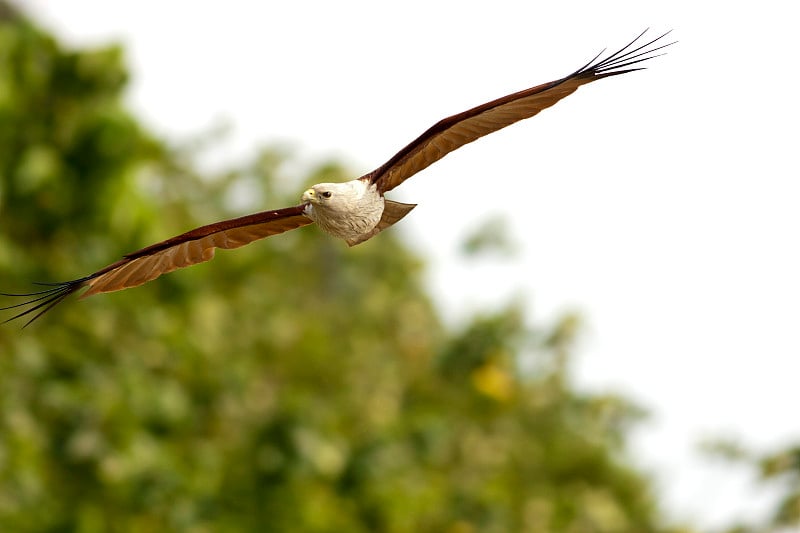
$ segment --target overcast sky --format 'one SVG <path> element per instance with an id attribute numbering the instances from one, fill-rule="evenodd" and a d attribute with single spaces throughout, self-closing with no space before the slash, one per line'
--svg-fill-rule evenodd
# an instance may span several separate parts
<path id="1" fill-rule="evenodd" d="M 524 295 L 534 321 L 547 323 L 565 311 L 579 311 L 588 321 L 575 372 L 586 389 L 623 391 L 655 414 L 636 434 L 636 454 L 643 467 L 654 472 L 673 516 L 709 526 L 762 510 L 766 496 L 754 497 L 743 474 L 697 458 L 696 441 L 722 433 L 769 449 L 800 437 L 800 287 L 798 153 L 797 17 L 789 2 L 606 1 L 530 2 L 405 1 L 401 2 L 200 2 L 196 1 L 18 0 L 35 19 L 74 45 L 95 45 L 117 40 L 125 43 L 134 76 L 128 99 L 137 114 L 162 135 L 180 140 L 227 120 L 234 132 L 217 157 L 236 158 L 262 143 L 285 142 L 310 166 L 335 156 L 361 174 L 376 167 L 438 119 L 505 94 L 566 75 L 605 48 L 620 48 L 647 26 L 655 33 L 672 28 L 679 43 L 648 64 L 648 70 L 590 84 L 540 115 L 463 148 L 404 184 L 391 197 L 421 205 L 396 228 L 431 262 L 429 286 L 452 324 L 480 309 Z M 482 221 L 499 214 L 506 216 L 508 235 L 522 250 L 517 256 L 493 261 L 463 262 L 457 244 Z"/>

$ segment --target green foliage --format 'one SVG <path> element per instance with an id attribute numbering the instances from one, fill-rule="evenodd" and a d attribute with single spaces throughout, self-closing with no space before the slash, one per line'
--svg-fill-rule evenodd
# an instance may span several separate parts
<path id="1" fill-rule="evenodd" d="M 569 316 L 550 331 L 531 328 L 518 308 L 478 318 L 457 332 L 444 330 L 421 284 L 422 264 L 390 231 L 352 250 L 309 227 L 229 253 L 219 253 L 215 261 L 177 272 L 135 290 L 66 303 L 23 332 L 7 323 L 0 332 L 0 531 L 246 531 L 615 532 L 660 530 L 646 479 L 624 463 L 624 430 L 638 413 L 620 398 L 581 395 L 570 388 L 567 370 L 576 321 Z M 69 52 L 24 21 L 8 16 L 0 28 L 0 276 L 6 289 L 25 290 L 28 280 L 66 280 L 95 270 L 122 254 L 197 225 L 236 215 L 230 201 L 241 188 L 262 208 L 285 206 L 303 186 L 285 173 L 284 157 L 269 149 L 241 168 L 221 175 L 199 175 L 183 158 L 144 131 L 119 102 L 126 77 L 120 48 Z M 310 182 L 348 179 L 342 168 L 331 163 L 303 179 Z"/>
<path id="2" fill-rule="evenodd" d="M 768 519 L 762 523 L 754 524 L 738 524 L 728 529 L 728 533 L 762 533 L 794 531 L 800 528 L 800 445 L 791 445 L 772 453 L 757 453 L 730 439 L 718 439 L 704 444 L 704 450 L 711 455 L 728 461 L 735 462 L 748 466 L 756 471 L 761 484 L 780 488 L 780 495 Z"/>
<path id="3" fill-rule="evenodd" d="M 509 230 L 506 226 L 506 220 L 499 217 L 493 217 L 483 222 L 482 224 L 472 231 L 464 241 L 461 250 L 464 256 L 471 257 L 490 253 L 502 257 L 508 257 L 513 255 L 515 247 L 509 236 Z"/>

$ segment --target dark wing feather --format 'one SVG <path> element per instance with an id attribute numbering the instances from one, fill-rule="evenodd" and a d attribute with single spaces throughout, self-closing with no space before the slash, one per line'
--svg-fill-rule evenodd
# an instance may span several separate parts
<path id="1" fill-rule="evenodd" d="M 643 33 L 622 49 L 604 59 L 598 61 L 599 55 L 586 65 L 566 77 L 511 94 L 444 119 L 434 125 L 396 154 L 382 166 L 362 178 L 376 184 L 381 192 L 389 191 L 407 179 L 460 147 L 521 120 L 529 118 L 574 92 L 582 85 L 607 77 L 642 69 L 644 67 L 629 67 L 657 56 L 655 52 L 673 43 L 659 44 L 669 31 L 643 44 L 637 45 Z"/>
<path id="2" fill-rule="evenodd" d="M 233 249 L 263 238 L 278 234 L 310 224 L 312 220 L 303 215 L 304 204 L 279 210 L 262 212 L 201 227 L 126 255 L 119 261 L 83 278 L 60 283 L 42 284 L 51 288 L 37 292 L 22 294 L 0 293 L 5 296 L 24 297 L 25 301 L 16 305 L 0 308 L 2 310 L 25 308 L 10 318 L 5 322 L 30 315 L 30 319 L 25 325 L 29 324 L 68 296 L 84 287 L 89 288 L 81 297 L 135 287 L 172 271 L 213 259 L 216 248 Z"/>

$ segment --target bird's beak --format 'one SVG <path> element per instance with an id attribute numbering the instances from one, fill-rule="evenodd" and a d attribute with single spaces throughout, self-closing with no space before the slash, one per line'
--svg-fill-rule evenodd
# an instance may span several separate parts
<path id="1" fill-rule="evenodd" d="M 310 188 L 303 192 L 301 199 L 303 203 L 314 203 L 316 200 L 316 193 L 314 189 Z"/>

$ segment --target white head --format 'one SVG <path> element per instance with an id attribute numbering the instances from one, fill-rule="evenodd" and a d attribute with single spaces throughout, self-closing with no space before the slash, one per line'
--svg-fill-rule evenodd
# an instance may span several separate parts
<path id="1" fill-rule="evenodd" d="M 302 197 L 302 201 L 322 210 L 331 209 L 336 209 L 338 205 L 352 196 L 351 187 L 342 187 L 347 183 L 322 183 L 314 185 L 303 193 Z"/>

